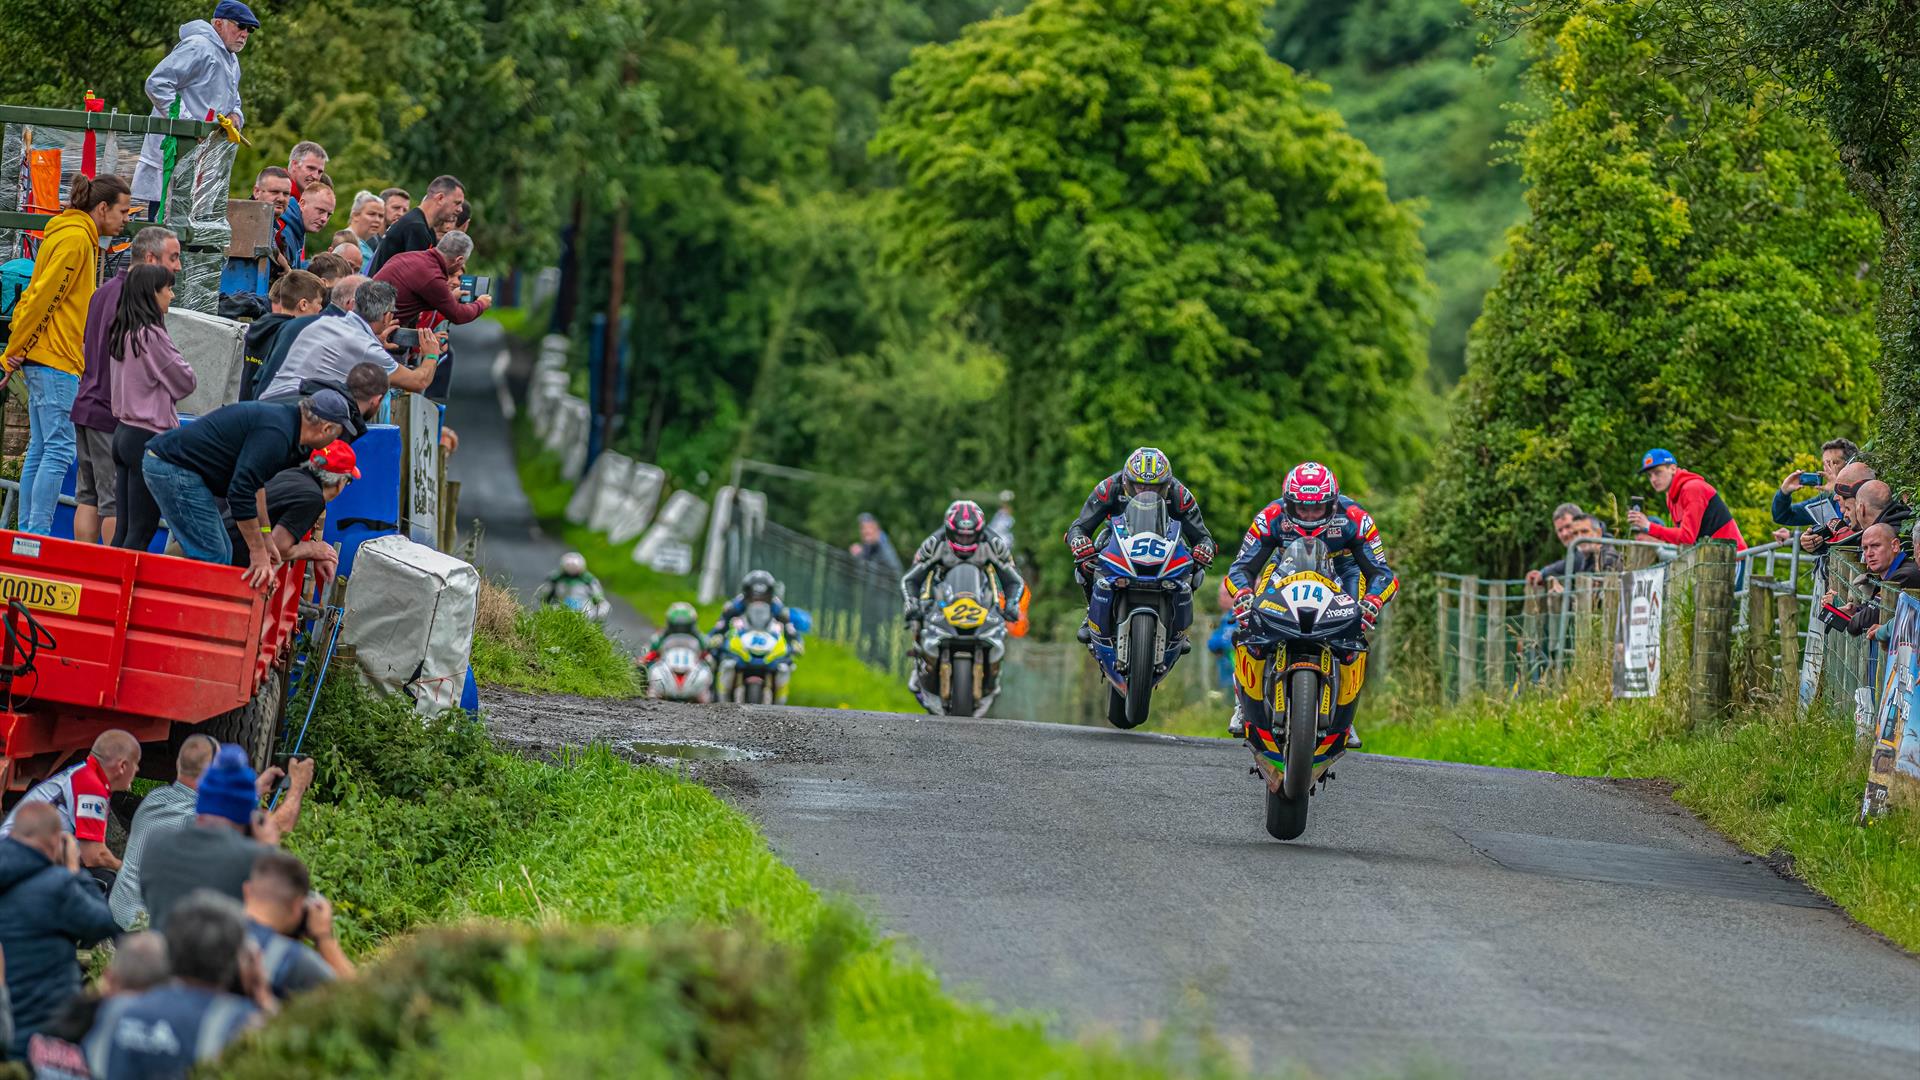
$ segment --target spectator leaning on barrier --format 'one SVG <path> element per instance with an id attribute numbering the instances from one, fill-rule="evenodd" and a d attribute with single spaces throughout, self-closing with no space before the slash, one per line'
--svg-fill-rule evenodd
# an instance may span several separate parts
<path id="1" fill-rule="evenodd" d="M 1551 516 L 1551 523 L 1558 543 L 1563 551 L 1572 540 L 1576 531 L 1576 523 L 1587 515 L 1578 504 L 1567 502 L 1556 507 Z M 1541 585 L 1544 579 L 1554 576 L 1553 567 L 1560 567 L 1564 573 L 1565 555 L 1560 559 L 1539 570 L 1529 571 L 1525 578 L 1529 585 Z"/>
<path id="2" fill-rule="evenodd" d="M 76 541 L 113 543 L 120 498 L 112 440 L 119 424 L 112 405 L 112 363 L 109 351 L 109 332 L 119 310 L 122 292 L 135 268 L 154 265 L 167 271 L 165 286 L 170 292 L 174 277 L 182 270 L 181 246 L 175 233 L 165 228 L 152 225 L 136 233 L 130 247 L 131 264 L 128 273 L 119 274 L 99 286 L 89 304 L 83 344 L 85 363 L 70 416 L 75 424 L 77 462 L 74 531 Z M 149 272 L 142 282 L 160 280 Z M 141 288 L 143 296 L 158 289 Z"/>
<path id="3" fill-rule="evenodd" d="M 264 485 L 276 472 L 300 461 L 304 451 L 332 443 L 351 422 L 351 407 L 344 396 L 332 390 L 324 390 L 295 402 L 245 401 L 218 408 L 193 424 L 159 436 L 148 445 L 143 465 L 147 485 L 186 557 L 226 565 L 233 555 L 216 492 L 223 494 L 249 551 L 246 582 L 258 589 L 269 585 L 279 562 L 260 519 L 264 513 Z"/>
<path id="4" fill-rule="evenodd" d="M 1889 524 L 1877 523 L 1868 526 L 1861 534 L 1861 555 L 1864 566 L 1874 579 L 1886 582 L 1902 589 L 1920 588 L 1920 568 L 1902 547 L 1901 538 Z M 1879 632 L 1882 627 L 1882 617 L 1877 598 L 1872 597 L 1838 606 L 1836 592 L 1830 591 L 1823 596 L 1820 618 L 1830 629 L 1843 630 L 1856 637 Z"/>
<path id="5" fill-rule="evenodd" d="M 239 88 L 241 71 L 238 56 L 260 23 L 248 6 L 237 0 L 220 0 L 209 21 L 194 20 L 179 27 L 179 43 L 155 67 L 145 82 L 145 92 L 153 106 L 153 117 L 204 121 L 213 116 L 229 116 L 236 127 L 245 126 Z M 151 207 L 150 220 L 162 220 L 160 203 L 177 155 L 177 142 L 172 136 L 148 135 L 144 140 L 132 184 L 133 196 Z"/>
<path id="6" fill-rule="evenodd" d="M 172 979 L 146 993 L 112 997 L 101 1004 L 82 1046 L 94 1076 L 103 1080 L 169 1080 L 186 1076 L 197 1064 L 208 1062 L 276 1007 L 262 972 L 259 954 L 247 934 L 244 911 L 236 900 L 200 889 L 181 903 L 165 934 Z M 245 989 L 247 997 L 229 992 L 235 985 Z"/>
<path id="7" fill-rule="evenodd" d="M 1896 535 L 1903 538 L 1912 525 L 1915 512 L 1906 502 L 1895 495 L 1889 485 L 1878 479 L 1863 482 L 1857 489 L 1852 519 L 1857 529 L 1863 530 L 1877 524 L 1887 525 L 1895 531 Z"/>
<path id="8" fill-rule="evenodd" d="M 264 397 L 266 390 L 284 367 L 289 354 L 302 333 L 320 317 L 341 315 L 354 309 L 354 294 L 366 278 L 342 269 L 328 288 L 326 303 L 317 314 L 297 317 L 283 327 L 254 377 L 256 397 Z M 331 253 L 323 253 L 313 259 L 309 269 L 326 284 L 327 278 L 325 271 L 332 271 L 341 266 L 341 260 Z"/>
<path id="9" fill-rule="evenodd" d="M 19 481 L 19 530 L 50 535 L 66 471 L 76 457 L 75 433 L 71 415 L 85 363 L 86 316 L 97 284 L 99 240 L 122 234 L 132 208 L 127 183 L 115 175 L 92 179 L 74 177 L 68 207 L 47 223 L 30 282 L 17 298 L 11 320 L 11 336 L 5 347 L 0 385 L 17 376 L 26 383 L 30 436 Z"/>
<path id="10" fill-rule="evenodd" d="M 24 1054 L 30 1037 L 51 1019 L 81 990 L 81 971 L 76 958 L 76 947 L 90 947 L 118 932 L 101 890 L 81 869 L 77 844 L 64 828 L 58 810 L 44 802 L 30 802 L 16 808 L 12 833 L 0 842 L 0 952 L 5 956 L 5 980 L 14 1022 L 8 1055 L 16 1059 Z"/>
<path id="11" fill-rule="evenodd" d="M 28 1040 L 26 1062 L 36 1080 L 86 1080 L 92 1076 L 82 1045 L 104 1000 L 143 993 L 167 982 L 171 975 L 165 940 L 153 931 L 125 935 L 115 943 L 112 959 L 94 991 L 77 994 L 38 1032 Z"/>
<path id="12" fill-rule="evenodd" d="M 192 890 L 204 887 L 237 900 L 258 856 L 278 849 L 279 838 L 295 824 L 305 793 L 312 784 L 313 763 L 310 758 L 293 761 L 287 773 L 289 788 L 280 808 L 271 815 L 260 809 L 260 801 L 280 777 L 277 767 L 256 776 L 240 746 L 223 744 L 196 789 L 195 821 L 188 827 L 154 836 L 143 855 L 142 897 L 154 927 L 165 932 L 172 909 Z"/>
<path id="13" fill-rule="evenodd" d="M 429 250 L 401 253 L 389 259 L 373 279 L 391 284 L 396 289 L 395 316 L 399 326 L 406 328 L 424 327 L 437 315 L 456 325 L 468 324 L 488 310 L 492 303 L 491 296 L 482 296 L 469 303 L 463 303 L 456 294 L 452 282 L 465 272 L 473 250 L 472 239 L 467 233 L 451 232 Z"/>
<path id="14" fill-rule="evenodd" d="M 325 448 L 313 451 L 307 463 L 278 472 L 266 485 L 266 520 L 270 526 L 269 541 L 283 562 L 306 559 L 314 569 L 316 586 L 324 590 L 336 574 L 338 555 L 333 546 L 310 536 L 326 507 L 344 490 L 347 483 L 360 477 L 354 452 L 346 441 L 336 441 Z M 236 530 L 230 525 L 230 541 L 237 543 Z M 236 546 L 236 565 L 243 549 Z"/>
<path id="15" fill-rule="evenodd" d="M 176 752 L 175 782 L 149 792 L 142 800 L 130 824 L 122 868 L 107 898 L 117 924 L 130 930 L 145 911 L 141 894 L 141 869 L 147 846 L 156 837 L 189 827 L 194 821 L 198 785 L 220 745 L 211 735 L 197 733 L 187 737 Z"/>
<path id="16" fill-rule="evenodd" d="M 860 540 L 849 547 L 851 554 L 896 578 L 902 571 L 901 563 L 889 539 L 872 513 L 862 512 L 857 518 Z"/>
<path id="17" fill-rule="evenodd" d="M 1603 524 L 1595 517 L 1583 513 L 1569 521 L 1569 527 L 1566 531 L 1568 543 L 1573 544 L 1571 565 L 1565 556 L 1536 572 L 1539 578 L 1529 575 L 1529 582 L 1534 584 L 1545 583 L 1556 592 L 1564 588 L 1562 578 L 1578 574 L 1616 572 L 1625 569 L 1625 561 L 1618 550 L 1598 542 L 1606 537 Z"/>
<path id="18" fill-rule="evenodd" d="M 1713 486 L 1698 474 L 1679 468 L 1673 455 L 1664 449 L 1653 449 L 1643 456 L 1640 472 L 1647 477 L 1654 491 L 1665 495 L 1673 526 L 1652 523 L 1643 512 L 1637 509 L 1629 512 L 1629 523 L 1635 533 L 1650 535 L 1661 542 L 1690 545 L 1705 539 L 1731 540 L 1739 551 L 1747 546 L 1730 511 Z"/>
<path id="19" fill-rule="evenodd" d="M 448 174 L 433 179 L 419 207 L 406 212 L 388 226 L 370 269 L 376 276 L 389 259 L 403 252 L 428 250 L 437 244 L 437 229 L 456 220 L 464 204 L 464 187 L 458 179 Z"/>
<path id="20" fill-rule="evenodd" d="M 394 313 L 397 291 L 388 281 L 365 281 L 354 290 L 353 311 L 337 318 L 323 318 L 303 329 L 261 397 L 272 397 L 289 392 L 305 379 L 316 378 L 343 380 L 354 365 L 368 362 L 381 366 L 393 387 L 414 392 L 423 391 L 432 382 L 445 336 L 421 336 L 422 361 L 414 368 L 401 367 L 386 347 L 399 323 Z"/>
<path id="21" fill-rule="evenodd" d="M 102 882 L 101 892 L 112 885 L 112 875 L 122 864 L 106 844 L 108 805 L 111 793 L 129 790 L 138 770 L 142 754 L 139 742 L 126 730 L 111 729 L 96 736 L 87 759 L 61 771 L 31 788 L 0 825 L 0 838 L 12 834 L 23 809 L 32 804 L 48 804 L 54 807 L 66 830 L 77 838 L 80 862 Z"/>
<path id="22" fill-rule="evenodd" d="M 1772 519 L 1777 526 L 1805 528 L 1818 524 L 1804 506 L 1791 500 L 1793 494 L 1810 486 L 1802 482 L 1802 470 L 1796 469 L 1786 474 L 1773 497 L 1771 511 Z M 1858 447 L 1848 439 L 1841 438 L 1827 441 L 1821 448 L 1823 489 L 1831 489 L 1843 468 L 1858 456 Z"/>
<path id="23" fill-rule="evenodd" d="M 353 978 L 355 969 L 335 938 L 331 903 L 313 890 L 307 867 L 299 858 L 283 851 L 260 856 L 243 888 L 249 935 L 261 951 L 265 976 L 274 996 L 282 1001 L 340 978 Z"/>
<path id="24" fill-rule="evenodd" d="M 1833 494 L 1839 514 L 1826 524 L 1802 531 L 1799 542 L 1803 550 L 1816 555 L 1823 554 L 1830 547 L 1852 548 L 1858 546 L 1859 526 L 1856 522 L 1856 497 L 1861 486 L 1877 478 L 1874 470 L 1863 462 L 1855 461 L 1844 466 L 1836 476 L 1833 485 Z"/>

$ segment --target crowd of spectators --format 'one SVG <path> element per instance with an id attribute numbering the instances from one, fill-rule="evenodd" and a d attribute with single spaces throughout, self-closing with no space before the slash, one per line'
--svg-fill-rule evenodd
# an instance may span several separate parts
<path id="1" fill-rule="evenodd" d="M 194 733 L 177 746 L 174 782 L 137 800 L 118 855 L 107 844 L 115 792 L 127 792 L 141 760 L 140 744 L 125 730 L 101 734 L 86 759 L 34 787 L 0 825 L 0 965 L 4 965 L 4 992 L 0 992 L 0 1045 L 39 1076 L 128 1080 L 185 1075 L 287 999 L 356 973 L 334 934 L 332 905 L 315 888 L 305 863 L 279 846 L 296 826 L 315 772 L 310 758 L 256 775 L 243 749 Z M 87 989 L 80 952 L 111 944 L 111 960 L 95 988 Z"/>

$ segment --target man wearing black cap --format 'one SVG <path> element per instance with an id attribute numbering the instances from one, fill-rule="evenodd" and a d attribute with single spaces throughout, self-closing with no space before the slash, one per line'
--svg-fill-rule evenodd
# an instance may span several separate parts
<path id="1" fill-rule="evenodd" d="M 225 564 L 233 553 L 215 491 L 223 493 L 249 553 L 246 581 L 255 588 L 265 588 L 281 560 L 267 540 L 264 488 L 269 478 L 304 459 L 304 451 L 329 445 L 351 423 L 352 409 L 344 395 L 326 388 L 296 401 L 251 401 L 226 405 L 195 421 L 156 437 L 147 446 L 142 468 L 149 489 L 187 558 Z"/>
<path id="2" fill-rule="evenodd" d="M 221 116 L 230 117 L 237 128 L 244 125 L 239 89 L 240 69 L 237 57 L 260 24 L 251 9 L 239 0 L 220 0 L 209 21 L 195 20 L 179 27 L 179 44 L 151 71 L 144 88 L 154 107 L 153 117 L 205 121 Z M 151 220 L 162 221 L 161 204 L 179 152 L 173 136 L 150 135 L 145 139 L 132 183 L 133 200 L 153 206 Z"/>

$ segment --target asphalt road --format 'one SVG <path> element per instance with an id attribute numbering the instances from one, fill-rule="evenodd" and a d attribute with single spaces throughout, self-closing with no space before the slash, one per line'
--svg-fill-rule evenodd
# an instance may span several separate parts
<path id="1" fill-rule="evenodd" d="M 1329 1076 L 1394 1074 L 1421 1064 L 1472 1077 L 1914 1077 L 1920 1074 L 1920 962 L 1857 926 L 1810 891 L 1742 854 L 1650 787 L 1352 754 L 1342 761 L 1301 842 L 1270 841 L 1246 750 L 1230 742 L 997 720 L 947 720 L 793 709 L 547 701 L 493 696 L 488 714 L 503 737 L 539 747 L 601 739 L 717 740 L 767 755 L 761 760 L 695 766 L 759 821 L 778 854 L 820 887 L 853 896 L 887 928 L 913 941 L 953 989 L 997 1005 L 1047 1013 L 1064 1033 L 1103 1032 L 1131 1038 L 1187 1023 L 1205 1023 L 1262 1072 L 1301 1064 Z"/>
<path id="2" fill-rule="evenodd" d="M 460 434 L 460 447 L 449 462 L 449 478 L 461 482 L 458 511 L 463 537 L 476 519 L 484 524 L 475 560 L 484 574 L 512 584 L 529 605 L 537 589 L 557 566 L 566 546 L 541 532 L 517 476 L 509 421 L 503 413 L 493 377 L 494 363 L 508 344 L 498 324 L 481 320 L 452 329 L 455 361 L 446 421 Z M 607 627 L 637 652 L 652 633 L 646 619 L 624 600 L 611 596 Z"/>

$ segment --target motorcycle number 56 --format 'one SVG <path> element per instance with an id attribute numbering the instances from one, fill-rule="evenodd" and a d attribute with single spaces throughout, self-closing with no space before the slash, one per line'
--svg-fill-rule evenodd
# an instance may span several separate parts
<path id="1" fill-rule="evenodd" d="M 1137 561 L 1155 561 L 1164 560 L 1168 553 L 1168 546 L 1161 537 L 1148 535 L 1133 538 L 1128 549 L 1128 558 Z"/>

